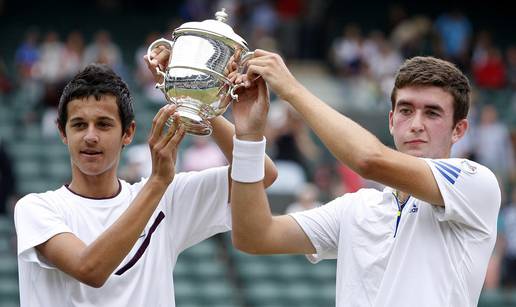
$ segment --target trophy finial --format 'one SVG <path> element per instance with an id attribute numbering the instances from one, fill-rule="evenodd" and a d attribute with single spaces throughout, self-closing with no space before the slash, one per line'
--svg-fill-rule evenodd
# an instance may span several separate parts
<path id="1" fill-rule="evenodd" d="M 222 8 L 221 10 L 215 13 L 215 19 L 221 22 L 226 22 L 228 18 L 228 14 L 226 12 L 225 8 Z"/>

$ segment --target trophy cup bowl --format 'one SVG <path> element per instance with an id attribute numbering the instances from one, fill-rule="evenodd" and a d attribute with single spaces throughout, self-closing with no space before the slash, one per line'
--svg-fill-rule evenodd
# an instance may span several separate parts
<path id="1" fill-rule="evenodd" d="M 234 85 L 227 76 L 233 71 L 232 64 L 237 63 L 237 71 L 242 72 L 247 61 L 253 54 L 249 49 L 247 43 L 241 37 L 234 33 L 231 27 L 225 23 L 228 17 L 224 9 L 215 14 L 216 20 L 206 20 L 202 22 L 189 22 L 182 25 L 173 32 L 171 41 L 161 38 L 152 43 L 147 50 L 147 55 L 150 60 L 150 55 L 153 49 L 161 45 L 172 50 L 165 71 L 157 68 L 157 73 L 163 77 L 163 81 L 155 85 L 164 93 L 167 101 L 176 105 L 180 120 L 189 134 L 198 135 L 211 135 L 212 129 L 209 120 L 224 113 L 233 100 L 237 100 L 238 96 L 233 92 L 241 85 Z"/>

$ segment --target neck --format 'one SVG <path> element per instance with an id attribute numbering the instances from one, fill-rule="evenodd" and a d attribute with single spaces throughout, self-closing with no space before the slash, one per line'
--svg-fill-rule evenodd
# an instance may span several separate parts
<path id="1" fill-rule="evenodd" d="M 400 205 L 405 204 L 408 199 L 410 196 L 410 194 L 396 190 L 394 193 Z"/>
<path id="2" fill-rule="evenodd" d="M 75 172 L 72 172 L 72 180 L 69 185 L 68 188 L 75 193 L 85 197 L 92 198 L 110 198 L 116 196 L 118 193 L 120 188 L 120 184 L 116 175 L 115 174 L 107 173 L 99 175 L 92 176 L 81 173 L 80 175 L 76 175 Z"/>

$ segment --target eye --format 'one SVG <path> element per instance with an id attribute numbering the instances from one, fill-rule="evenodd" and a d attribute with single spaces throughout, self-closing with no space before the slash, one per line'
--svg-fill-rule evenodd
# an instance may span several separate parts
<path id="1" fill-rule="evenodd" d="M 109 128 L 113 126 L 110 122 L 109 122 L 102 121 L 98 123 L 98 126 L 101 128 L 105 128 L 105 129 Z"/>
<path id="2" fill-rule="evenodd" d="M 408 108 L 401 108 L 399 109 L 399 113 L 401 113 L 403 115 L 409 115 L 411 112 L 412 111 Z"/>
<path id="3" fill-rule="evenodd" d="M 438 117 L 441 115 L 437 112 L 433 111 L 429 111 L 427 112 L 428 116 L 433 117 Z"/>
<path id="4" fill-rule="evenodd" d="M 86 123 L 82 122 L 76 122 L 72 124 L 72 127 L 75 128 L 80 129 L 86 127 Z"/>

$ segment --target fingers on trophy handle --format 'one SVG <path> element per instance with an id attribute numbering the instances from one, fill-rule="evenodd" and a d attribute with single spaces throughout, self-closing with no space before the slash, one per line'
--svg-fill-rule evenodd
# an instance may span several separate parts
<path id="1" fill-rule="evenodd" d="M 246 73 L 247 69 L 247 62 L 254 57 L 254 51 L 246 51 L 240 58 L 240 60 L 238 66 L 238 73 L 242 74 Z M 230 96 L 233 100 L 238 101 L 238 94 L 235 94 L 235 91 L 239 88 L 243 86 L 242 82 L 241 84 L 232 85 L 229 91 Z"/>
<path id="2" fill-rule="evenodd" d="M 160 46 L 164 46 L 168 47 L 168 49 L 172 50 L 173 42 L 163 38 L 159 38 L 161 39 L 158 39 L 152 43 L 150 45 L 147 50 L 147 58 L 148 58 L 150 62 L 152 59 L 151 54 L 154 49 Z M 164 91 L 165 85 L 165 83 L 166 73 L 160 69 L 158 64 L 156 68 L 156 73 L 162 77 L 163 77 L 163 81 L 160 83 L 156 83 L 156 88 L 160 89 L 160 90 Z"/>

